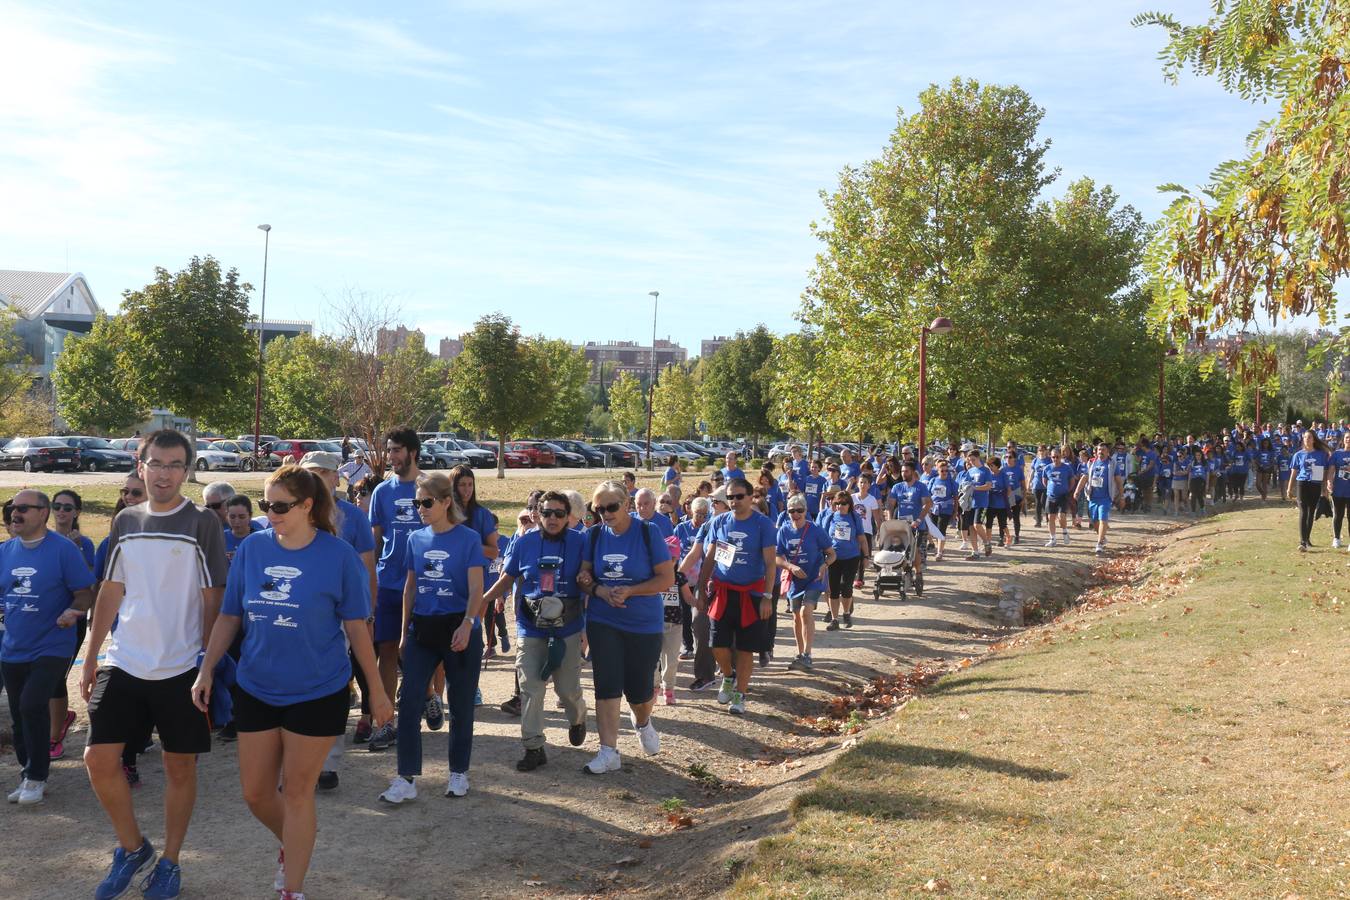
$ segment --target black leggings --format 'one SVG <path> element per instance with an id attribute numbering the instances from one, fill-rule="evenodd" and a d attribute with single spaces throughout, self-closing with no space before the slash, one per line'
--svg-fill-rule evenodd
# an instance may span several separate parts
<path id="1" fill-rule="evenodd" d="M 999 539 L 1001 544 L 1006 539 L 1008 516 L 1008 512 L 1007 508 L 996 508 L 990 507 L 985 510 L 984 521 L 991 534 L 996 520 L 998 524 Z"/>
<path id="2" fill-rule="evenodd" d="M 1333 496 L 1332 501 L 1334 512 L 1334 518 L 1333 523 L 1334 531 L 1334 535 L 1337 540 L 1341 539 L 1342 529 L 1342 525 L 1348 511 L 1350 511 L 1350 497 L 1337 497 Z"/>
<path id="3" fill-rule="evenodd" d="M 1245 487 L 1247 479 L 1247 472 L 1230 472 L 1228 476 L 1228 492 L 1229 496 L 1235 499 L 1243 499 L 1245 496 Z"/>
<path id="4" fill-rule="evenodd" d="M 1297 481 L 1298 499 L 1300 511 L 1300 541 L 1305 544 L 1309 543 L 1312 527 L 1315 519 L 1318 500 L 1322 493 L 1323 485 L 1321 481 Z"/>
<path id="5" fill-rule="evenodd" d="M 1192 512 L 1202 512 L 1205 506 L 1206 482 L 1205 478 L 1194 478 L 1189 480 L 1190 496 L 1190 508 Z"/>
<path id="6" fill-rule="evenodd" d="M 62 678 L 58 683 L 54 691 L 52 699 L 68 700 L 67 679 L 86 637 L 88 625 L 88 615 L 78 619 L 76 624 L 77 632 L 77 642 L 75 652 L 72 656 L 70 665 L 67 669 L 67 678 Z"/>
<path id="7" fill-rule="evenodd" d="M 1040 528 L 1045 511 L 1047 493 L 1045 487 L 1034 488 L 1035 505 L 1034 509 L 1035 521 L 1036 526 Z"/>
<path id="8" fill-rule="evenodd" d="M 1021 526 L 1020 519 L 1024 500 L 1020 499 L 1010 507 L 1009 512 L 1012 521 L 1014 538 L 1020 541 L 1020 534 Z"/>
<path id="9" fill-rule="evenodd" d="M 849 559 L 838 559 L 830 565 L 828 571 L 829 593 L 830 599 L 836 599 L 841 598 L 852 599 L 854 580 L 857 572 L 861 557 L 856 557 Z"/>

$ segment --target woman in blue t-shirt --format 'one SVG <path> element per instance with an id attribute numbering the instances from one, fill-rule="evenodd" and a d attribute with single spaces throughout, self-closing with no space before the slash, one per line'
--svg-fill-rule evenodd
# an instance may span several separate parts
<path id="1" fill-rule="evenodd" d="M 1300 551 L 1306 551 L 1311 545 L 1310 538 L 1319 497 L 1331 495 L 1332 468 L 1330 447 L 1312 430 L 1303 432 L 1301 449 L 1293 455 L 1290 463 L 1294 481 L 1293 499 L 1298 504 L 1300 512 Z"/>
<path id="2" fill-rule="evenodd" d="M 822 511 L 819 524 L 829 538 L 836 557 L 828 570 L 829 603 L 831 618 L 825 630 L 834 632 L 842 626 L 852 628 L 853 592 L 855 579 L 865 548 L 863 523 L 855 510 L 852 497 L 845 490 L 834 494 L 829 511 Z"/>
<path id="3" fill-rule="evenodd" d="M 650 718 L 654 703 L 654 681 L 665 629 L 663 594 L 675 584 L 674 560 L 656 527 L 629 513 L 629 493 L 622 483 L 607 480 L 597 487 L 591 504 L 603 521 L 588 532 L 578 586 L 589 595 L 586 630 L 590 649 L 600 750 L 582 771 L 595 776 L 620 769 L 622 760 L 617 749 L 621 699 L 626 698 L 630 709 L 630 721 L 646 754 L 659 753 L 660 738 Z"/>
<path id="4" fill-rule="evenodd" d="M 1254 460 L 1256 467 L 1256 486 L 1262 500 L 1266 501 L 1270 484 L 1278 470 L 1278 454 L 1269 436 L 1263 436 L 1259 439 L 1254 456 Z"/>
<path id="5" fill-rule="evenodd" d="M 1199 446 L 1193 446 L 1186 468 L 1188 478 L 1190 501 L 1190 510 L 1193 515 L 1198 515 L 1204 511 L 1209 473 L 1209 466 L 1205 458 L 1204 450 Z"/>
<path id="6" fill-rule="evenodd" d="M 74 490 L 64 489 L 53 495 L 51 500 L 52 518 L 55 531 L 75 543 L 91 572 L 96 569 L 96 549 L 91 539 L 81 533 L 79 518 L 82 511 L 82 498 Z M 49 755 L 51 759 L 59 759 L 65 756 L 64 739 L 75 719 L 75 713 L 68 708 L 68 695 L 66 682 L 63 678 L 57 685 L 49 707 L 50 719 L 50 742 Z M 71 657 L 72 664 L 85 640 L 88 624 L 87 617 L 80 617 L 76 624 L 76 645 Z"/>
<path id="7" fill-rule="evenodd" d="M 378 725 L 392 719 L 392 708 L 379 677 L 368 621 L 371 608 L 368 573 L 355 550 L 335 534 L 333 494 L 319 477 L 297 466 L 288 464 L 268 477 L 260 505 L 271 527 L 241 541 L 229 571 L 222 605 L 192 691 L 194 705 L 207 714 L 214 670 L 242 626 L 244 633 L 235 694 L 234 719 L 239 735 L 239 766 L 244 798 L 255 817 L 277 836 L 282 845 L 275 888 L 294 894 L 301 893 L 312 855 L 316 828 L 314 798 L 318 777 L 335 737 L 344 734 L 348 715 L 351 672 L 347 645 L 367 676 L 373 717 Z"/>
<path id="8" fill-rule="evenodd" d="M 1334 532 L 1333 549 L 1342 547 L 1341 534 L 1343 521 L 1350 510 L 1350 429 L 1341 434 L 1341 447 L 1332 452 L 1330 461 L 1334 517 L 1333 524 Z"/>

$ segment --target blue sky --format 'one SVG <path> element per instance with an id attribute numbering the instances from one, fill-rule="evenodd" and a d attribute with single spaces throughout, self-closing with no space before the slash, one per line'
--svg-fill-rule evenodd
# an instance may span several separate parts
<path id="1" fill-rule="evenodd" d="M 821 213 L 817 191 L 834 186 L 839 168 L 875 156 L 894 127 L 897 107 L 914 112 L 922 88 L 960 76 L 1023 86 L 1046 111 L 1042 134 L 1053 141 L 1048 163 L 1064 170 L 1057 189 L 1082 174 L 1109 184 L 1150 219 L 1164 206 L 1156 184 L 1201 182 L 1213 163 L 1237 153 L 1260 112 L 1203 81 L 1164 84 L 1156 57 L 1163 34 L 1128 25 L 1147 1 L 924 4 L 821 2 L 622 3 L 479 0 L 391 4 L 233 3 L 204 11 L 176 2 L 19 4 L 0 0 L 5 36 L 0 73 L 0 268 L 84 271 L 105 308 L 150 279 L 154 265 L 177 269 L 193 254 L 212 254 L 260 287 L 264 244 L 257 223 L 273 224 L 267 317 L 328 320 L 330 305 L 352 290 L 387 298 L 435 344 L 466 329 L 483 312 L 503 310 L 529 331 L 576 340 L 650 339 L 652 289 L 661 291 L 659 332 L 698 352 L 699 339 L 764 324 L 787 330 L 817 248 L 808 224 Z M 1172 0 L 1165 6 L 1190 22 L 1205 16 L 1207 2 Z"/>

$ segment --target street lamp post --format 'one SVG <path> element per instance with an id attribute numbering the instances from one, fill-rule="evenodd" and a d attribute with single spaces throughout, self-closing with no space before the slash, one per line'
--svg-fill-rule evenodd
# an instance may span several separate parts
<path id="1" fill-rule="evenodd" d="M 649 471 L 653 471 L 652 448 L 651 444 L 654 397 L 654 393 L 656 378 L 656 349 L 657 313 L 659 302 L 659 291 L 651 291 L 648 295 L 653 297 L 653 332 L 649 367 L 650 371 L 648 396 L 646 449 L 647 457 L 647 467 Z"/>
<path id="2" fill-rule="evenodd" d="M 953 323 L 947 317 L 937 317 L 927 326 L 921 328 L 919 359 L 918 442 L 918 455 L 921 460 L 927 448 L 926 439 L 926 353 L 927 337 L 930 333 L 937 335 L 947 334 L 953 330 Z"/>
<path id="3" fill-rule="evenodd" d="M 270 223 L 256 226 L 265 233 L 264 270 L 260 314 L 258 326 L 259 330 L 255 395 L 255 422 L 253 451 L 255 459 L 255 467 L 260 466 L 262 458 L 260 454 L 260 422 L 263 376 L 263 351 L 265 331 L 265 313 L 268 255 L 270 247 Z"/>
<path id="4" fill-rule="evenodd" d="M 1165 373 L 1164 368 L 1166 359 L 1176 357 L 1178 353 L 1175 347 L 1169 347 L 1161 357 L 1160 355 L 1159 368 L 1158 419 L 1158 429 L 1159 433 L 1166 434 L 1165 426 L 1164 407 L 1164 377 Z"/>

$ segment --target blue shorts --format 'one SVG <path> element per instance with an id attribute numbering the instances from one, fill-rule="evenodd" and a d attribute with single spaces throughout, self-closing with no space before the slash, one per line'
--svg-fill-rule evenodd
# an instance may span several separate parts
<path id="1" fill-rule="evenodd" d="M 1111 505 L 1109 501 L 1103 502 L 1089 501 L 1088 505 L 1089 515 L 1090 522 L 1109 521 L 1110 515 Z"/>
<path id="2" fill-rule="evenodd" d="M 403 605 L 402 590 L 379 588 L 377 593 L 374 628 L 374 643 L 397 642 L 401 640 Z"/>

